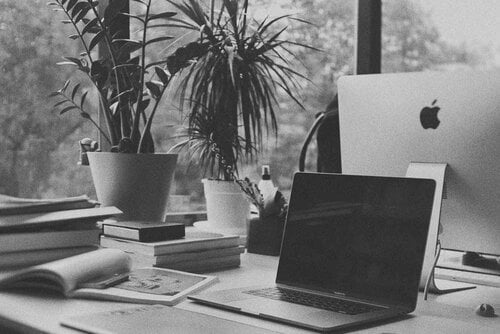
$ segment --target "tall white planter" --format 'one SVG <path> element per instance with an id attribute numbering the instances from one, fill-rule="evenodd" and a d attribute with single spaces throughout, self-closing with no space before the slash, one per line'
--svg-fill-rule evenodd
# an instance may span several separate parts
<path id="1" fill-rule="evenodd" d="M 203 179 L 204 193 L 206 199 L 208 226 L 213 227 L 216 232 L 219 231 L 233 234 L 246 235 L 247 225 L 250 209 L 250 205 L 238 185 L 232 181 L 227 181 Z"/>
<path id="2" fill-rule="evenodd" d="M 101 152 L 88 152 L 89 163 L 98 199 L 103 206 L 116 206 L 125 213 L 118 218 L 122 220 L 129 220 L 159 222 L 164 220 L 167 208 L 168 197 L 175 170 L 177 159 L 177 154 L 136 154 Z"/>

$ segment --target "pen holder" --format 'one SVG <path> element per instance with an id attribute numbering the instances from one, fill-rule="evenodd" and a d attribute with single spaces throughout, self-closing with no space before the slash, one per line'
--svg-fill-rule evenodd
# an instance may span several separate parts
<path id="1" fill-rule="evenodd" d="M 284 225 L 284 217 L 280 217 L 276 215 L 261 218 L 259 217 L 252 218 L 249 222 L 247 240 L 247 252 L 251 253 L 276 256 L 280 254 L 280 250 Z"/>

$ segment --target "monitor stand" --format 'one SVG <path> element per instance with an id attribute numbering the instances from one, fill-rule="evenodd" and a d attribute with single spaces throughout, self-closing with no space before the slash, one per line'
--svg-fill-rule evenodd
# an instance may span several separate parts
<path id="1" fill-rule="evenodd" d="M 434 271 L 440 252 L 439 234 L 442 233 L 442 227 L 440 223 L 440 217 L 444 186 L 445 175 L 447 163 L 431 163 L 411 162 L 406 173 L 406 177 L 425 178 L 436 180 L 436 188 L 427 241 L 419 288 L 422 291 L 424 291 L 424 299 L 427 299 L 427 293 L 441 294 L 468 289 L 475 288 L 475 286 L 467 283 L 455 282 L 437 279 L 434 278 Z"/>

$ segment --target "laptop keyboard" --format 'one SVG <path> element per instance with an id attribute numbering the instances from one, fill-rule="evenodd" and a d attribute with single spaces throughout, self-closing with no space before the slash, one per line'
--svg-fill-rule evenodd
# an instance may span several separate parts
<path id="1" fill-rule="evenodd" d="M 375 311 L 383 308 L 361 303 L 317 295 L 304 292 L 276 287 L 245 291 L 244 293 L 271 299 L 284 301 L 303 305 L 335 312 L 344 314 L 355 315 Z"/>

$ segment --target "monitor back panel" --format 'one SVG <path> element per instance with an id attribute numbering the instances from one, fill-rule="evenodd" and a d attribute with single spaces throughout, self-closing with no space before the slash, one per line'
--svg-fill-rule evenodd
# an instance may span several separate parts
<path id="1" fill-rule="evenodd" d="M 448 164 L 445 189 L 441 220 L 445 230 L 441 238 L 444 248 L 475 251 L 500 255 L 500 71 L 481 72 L 473 71 L 455 72 L 429 72 L 371 75 L 343 77 L 339 81 L 339 98 L 342 169 L 343 173 L 394 176 L 404 176 L 409 162 L 435 162 Z"/>

